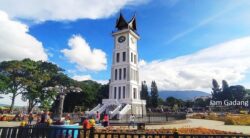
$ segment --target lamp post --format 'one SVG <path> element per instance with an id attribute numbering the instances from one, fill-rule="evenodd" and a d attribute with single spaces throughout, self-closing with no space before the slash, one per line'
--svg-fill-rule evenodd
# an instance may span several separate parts
<path id="1" fill-rule="evenodd" d="M 81 92 L 82 90 L 81 88 L 72 86 L 68 87 L 61 85 L 57 85 L 54 87 L 47 87 L 44 89 L 48 91 L 53 90 L 54 90 L 58 93 L 57 98 L 58 102 L 59 100 L 58 104 L 59 103 L 56 108 L 54 119 L 61 121 L 62 116 L 63 112 L 63 108 L 65 97 L 68 92 Z"/>

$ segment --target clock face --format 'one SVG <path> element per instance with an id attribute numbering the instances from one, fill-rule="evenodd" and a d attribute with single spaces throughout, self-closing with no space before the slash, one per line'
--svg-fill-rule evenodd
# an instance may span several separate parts
<path id="1" fill-rule="evenodd" d="M 121 36 L 118 38 L 118 42 L 121 43 L 125 41 L 126 39 L 126 37 L 125 36 Z"/>

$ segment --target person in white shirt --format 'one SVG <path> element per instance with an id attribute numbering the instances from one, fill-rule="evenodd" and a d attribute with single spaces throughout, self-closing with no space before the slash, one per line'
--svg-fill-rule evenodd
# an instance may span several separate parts
<path id="1" fill-rule="evenodd" d="M 128 127 L 129 127 L 129 129 L 132 124 L 134 129 L 135 124 L 135 118 L 134 114 L 131 114 L 129 118 L 129 122 L 130 120 Z"/>

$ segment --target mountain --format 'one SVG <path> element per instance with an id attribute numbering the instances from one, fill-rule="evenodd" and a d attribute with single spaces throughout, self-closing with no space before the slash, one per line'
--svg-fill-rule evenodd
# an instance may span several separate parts
<path id="1" fill-rule="evenodd" d="M 0 103 L 0 106 L 10 106 L 8 104 L 4 104 Z"/>
<path id="2" fill-rule="evenodd" d="M 196 97 L 205 96 L 210 96 L 211 94 L 205 92 L 192 90 L 178 91 L 165 90 L 163 91 L 159 91 L 159 97 L 163 98 L 161 99 L 166 99 L 166 98 L 171 96 L 176 98 L 178 99 L 187 100 L 191 100 Z"/>

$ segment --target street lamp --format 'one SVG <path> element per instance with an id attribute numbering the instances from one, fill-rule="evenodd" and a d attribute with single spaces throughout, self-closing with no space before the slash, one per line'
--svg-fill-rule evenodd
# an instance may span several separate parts
<path id="1" fill-rule="evenodd" d="M 48 91 L 54 90 L 58 93 L 57 98 L 58 102 L 59 100 L 59 104 L 56 108 L 54 119 L 61 121 L 62 116 L 63 112 L 63 108 L 65 97 L 67 93 L 72 91 L 73 92 L 81 92 L 82 90 L 81 88 L 72 86 L 68 87 L 61 85 L 57 85 L 54 87 L 46 87 L 45 90 Z"/>

